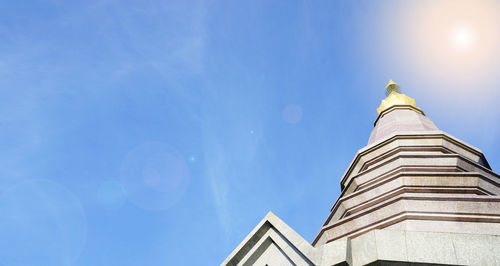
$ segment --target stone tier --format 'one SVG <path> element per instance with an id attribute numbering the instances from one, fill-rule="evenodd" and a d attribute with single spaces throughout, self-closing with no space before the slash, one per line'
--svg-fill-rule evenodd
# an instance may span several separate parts
<path id="1" fill-rule="evenodd" d="M 344 237 L 354 238 L 375 229 L 391 229 L 417 231 L 483 234 L 500 234 L 500 177 L 492 171 L 484 156 L 480 150 L 437 129 L 434 125 L 421 111 L 410 106 L 394 106 L 383 111 L 378 117 L 369 145 L 358 152 L 341 180 L 342 193 L 333 206 L 329 215 L 312 244 L 317 247 Z M 405 125 L 413 125 L 411 133 Z M 373 136 L 381 137 L 373 143 Z"/>

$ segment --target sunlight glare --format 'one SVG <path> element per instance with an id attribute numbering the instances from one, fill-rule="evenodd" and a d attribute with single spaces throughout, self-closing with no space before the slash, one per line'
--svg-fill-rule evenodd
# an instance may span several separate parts
<path id="1" fill-rule="evenodd" d="M 500 32 L 497 26 L 500 21 L 500 4 L 490 1 L 479 1 L 478 3 L 466 1 L 429 1 L 415 6 L 412 10 L 413 16 L 406 19 L 411 21 L 402 34 L 407 36 L 407 46 L 402 46 L 414 52 L 410 58 L 415 67 L 415 71 L 419 73 L 427 79 L 442 83 L 440 91 L 443 95 L 460 95 L 465 101 L 476 95 L 479 82 L 485 82 L 495 76 L 496 60 L 500 55 L 498 48 L 500 41 Z M 404 49 L 401 54 L 408 54 L 408 50 Z M 471 85 L 475 85 L 476 90 L 470 90 Z M 485 84 L 480 88 L 487 88 Z"/>
<path id="2" fill-rule="evenodd" d="M 465 49 L 463 48 L 468 48 L 472 46 L 474 41 L 474 36 L 471 29 L 463 27 L 459 27 L 461 28 L 455 28 L 452 32 L 452 41 L 455 47 Z"/>

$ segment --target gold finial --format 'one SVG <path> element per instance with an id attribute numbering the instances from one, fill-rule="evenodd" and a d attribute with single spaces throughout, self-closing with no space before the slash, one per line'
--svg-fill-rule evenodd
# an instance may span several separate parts
<path id="1" fill-rule="evenodd" d="M 377 112 L 380 116 L 380 114 L 383 110 L 387 109 L 392 106 L 397 105 L 409 105 L 414 107 L 421 111 L 423 115 L 423 113 L 417 106 L 414 99 L 407 96 L 403 94 L 401 94 L 400 86 L 391 79 L 385 88 L 386 92 L 386 99 L 382 100 L 381 105 L 377 108 Z"/>
<path id="2" fill-rule="evenodd" d="M 386 96 L 388 96 L 393 92 L 401 93 L 400 86 L 400 85 L 396 83 L 391 79 L 390 80 L 385 88 L 386 92 Z"/>

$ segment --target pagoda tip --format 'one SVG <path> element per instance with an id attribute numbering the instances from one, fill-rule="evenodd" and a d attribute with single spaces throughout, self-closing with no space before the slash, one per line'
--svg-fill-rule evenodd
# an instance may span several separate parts
<path id="1" fill-rule="evenodd" d="M 390 80 L 386 86 L 385 88 L 386 92 L 386 96 L 390 95 L 393 91 L 394 92 L 400 93 L 400 85 L 395 82 L 391 79 Z"/>

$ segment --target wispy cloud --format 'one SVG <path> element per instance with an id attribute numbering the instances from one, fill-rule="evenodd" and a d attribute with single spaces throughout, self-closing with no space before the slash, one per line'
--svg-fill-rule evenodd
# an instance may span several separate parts
<path id="1" fill-rule="evenodd" d="M 223 148 L 221 146 L 220 140 L 211 135 L 207 137 L 211 139 L 206 139 L 204 148 L 205 154 L 205 174 L 208 180 L 213 197 L 219 221 L 225 231 L 227 236 L 231 231 L 231 215 L 229 203 L 229 192 L 228 171 L 230 160 L 226 155 Z"/>

